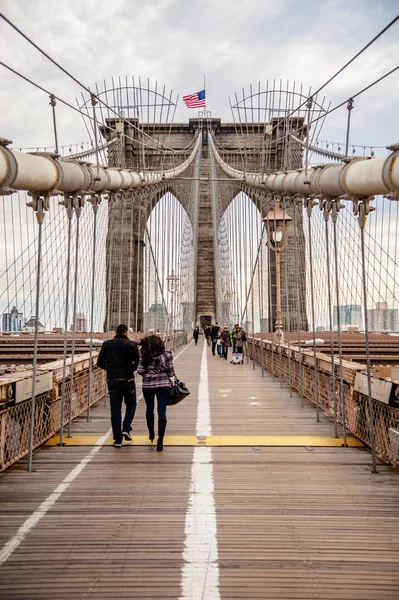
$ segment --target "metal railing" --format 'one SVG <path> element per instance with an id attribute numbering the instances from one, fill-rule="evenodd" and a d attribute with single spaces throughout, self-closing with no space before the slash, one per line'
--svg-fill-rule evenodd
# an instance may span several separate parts
<path id="1" fill-rule="evenodd" d="M 31 411 L 31 398 L 23 402 L 0 409 L 0 472 L 28 454 L 29 446 Z M 41 366 L 42 371 L 53 371 L 53 387 L 50 391 L 36 396 L 35 401 L 33 440 L 33 448 L 40 446 L 60 430 L 61 416 L 62 374 L 62 367 L 60 361 Z M 74 368 L 73 393 L 71 400 L 70 387 L 70 359 L 67 359 L 67 379 L 65 387 L 65 400 L 63 424 L 67 424 L 70 417 L 73 419 L 87 411 L 89 399 L 89 367 L 88 354 L 75 356 Z M 104 398 L 104 394 L 106 390 L 105 379 L 105 372 L 94 365 L 92 369 L 91 380 L 90 406 L 94 405 Z M 177 332 L 172 338 L 174 350 L 187 343 L 188 335 L 182 332 Z M 171 335 L 162 335 L 166 345 L 171 341 Z M 2 384 L 10 389 L 10 381 Z M 98 353 L 94 352 L 94 361 Z M 22 377 L 27 373 L 21 373 Z"/>
<path id="2" fill-rule="evenodd" d="M 31 410 L 31 400 L 29 399 L 18 404 L 6 408 L 0 412 L 0 472 L 29 453 L 29 441 Z M 50 391 L 37 396 L 35 402 L 35 409 L 33 447 L 38 447 L 59 431 L 61 418 L 61 383 L 57 382 Z M 74 377 L 74 392 L 72 398 L 72 419 L 87 411 L 88 401 L 88 371 Z M 90 406 L 94 405 L 104 396 L 105 384 L 105 372 L 94 366 L 91 378 L 91 393 Z M 66 383 L 65 396 L 64 424 L 68 423 L 71 398 L 70 391 L 70 383 Z"/>
<path id="3" fill-rule="evenodd" d="M 282 346 L 280 355 L 278 346 L 273 344 L 269 341 L 263 341 L 263 353 L 261 349 L 261 340 L 257 338 L 248 338 L 248 356 L 260 365 L 263 359 L 264 368 L 289 384 L 291 375 L 292 388 L 299 393 L 301 387 L 303 397 L 315 404 L 315 379 L 313 361 L 313 355 L 311 351 L 302 349 L 300 354 L 295 347 L 290 349 L 290 366 L 287 346 Z M 343 371 L 343 379 L 345 422 L 346 429 L 366 445 L 371 447 L 370 419 L 369 414 L 368 397 L 354 389 L 355 377 L 357 372 L 365 369 L 364 365 L 353 363 L 345 365 Z M 372 399 L 375 436 L 375 451 L 381 458 L 399 466 L 399 433 L 397 426 L 399 419 L 399 408 Z M 332 395 L 332 381 L 331 358 L 325 355 L 318 355 L 318 404 L 321 411 L 334 418 L 334 399 Z M 342 425 L 344 420 L 341 402 L 337 400 L 336 404 L 337 412 L 337 421 Z M 339 394 L 339 364 L 335 364 L 336 393 Z"/>

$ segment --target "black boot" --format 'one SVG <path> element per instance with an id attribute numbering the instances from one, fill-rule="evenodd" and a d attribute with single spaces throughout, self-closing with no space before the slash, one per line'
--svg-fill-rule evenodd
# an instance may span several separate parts
<path id="1" fill-rule="evenodd" d="M 168 420 L 159 420 L 158 423 L 158 434 L 157 447 L 157 451 L 162 451 L 163 449 L 163 440 L 165 432 L 167 421 Z"/>
<path id="2" fill-rule="evenodd" d="M 153 414 L 151 415 L 146 415 L 147 427 L 148 427 L 149 437 L 149 438 L 152 443 L 155 437 L 154 428 L 154 416 Z"/>

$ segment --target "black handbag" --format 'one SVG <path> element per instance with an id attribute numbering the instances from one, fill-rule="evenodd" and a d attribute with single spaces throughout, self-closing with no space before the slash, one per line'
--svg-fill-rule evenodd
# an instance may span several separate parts
<path id="1" fill-rule="evenodd" d="M 190 394 L 190 392 L 184 382 L 181 381 L 176 378 L 175 379 L 170 390 L 170 394 L 169 398 L 168 405 L 175 405 L 179 403 Z"/>

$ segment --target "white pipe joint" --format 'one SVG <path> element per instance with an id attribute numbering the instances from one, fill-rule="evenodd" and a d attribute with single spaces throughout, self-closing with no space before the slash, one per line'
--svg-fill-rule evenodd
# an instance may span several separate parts
<path id="1" fill-rule="evenodd" d="M 132 171 L 130 171 L 130 175 L 132 180 L 132 186 L 133 188 L 137 188 L 141 186 L 142 184 L 142 178 L 140 174 L 136 172 Z"/>
<path id="2" fill-rule="evenodd" d="M 120 170 L 116 168 L 107 168 L 106 171 L 109 181 L 107 187 L 107 191 L 114 192 L 118 190 L 122 190 L 129 189 L 125 185 L 125 181 L 122 174 Z"/>
<path id="3" fill-rule="evenodd" d="M 300 171 L 295 181 L 295 186 L 299 195 L 304 196 L 308 196 L 312 194 L 312 189 L 310 185 L 310 180 L 314 171 L 313 167 Z"/>
<path id="4" fill-rule="evenodd" d="M 297 178 L 299 174 L 299 171 L 295 170 L 297 171 L 290 171 L 286 176 L 284 180 L 284 183 L 285 193 L 291 196 L 297 193 L 297 191 L 295 183 Z"/>
<path id="5" fill-rule="evenodd" d="M 278 173 L 277 173 L 274 179 L 273 184 L 273 190 L 276 192 L 281 193 L 285 192 L 285 190 L 284 181 L 286 177 L 286 173 L 280 173 L 282 172 Z"/>
<path id="6" fill-rule="evenodd" d="M 273 186 L 276 175 L 277 174 L 273 173 L 267 176 L 265 181 L 266 187 L 269 191 L 274 191 L 274 187 Z"/>
<path id="7" fill-rule="evenodd" d="M 340 186 L 344 189 L 346 194 L 350 197 L 360 198 L 380 194 L 384 194 L 389 191 L 384 183 L 382 174 L 384 165 L 386 158 L 375 158 L 371 159 L 357 158 L 345 165 L 340 174 L 339 179 Z"/>
<path id="8" fill-rule="evenodd" d="M 324 197 L 337 198 L 343 195 L 345 191 L 340 184 L 340 174 L 344 167 L 342 164 L 329 164 L 324 167 L 319 169 L 315 169 L 311 179 L 311 186 L 314 194 Z"/>
<path id="9" fill-rule="evenodd" d="M 384 183 L 388 189 L 392 192 L 399 193 L 399 151 L 396 151 L 388 157 L 385 162 L 383 168 L 382 172 L 382 176 Z"/>
<path id="10" fill-rule="evenodd" d="M 47 194 L 53 190 L 58 188 L 62 177 L 60 168 L 58 163 L 49 156 L 41 154 L 29 154 L 13 151 L 8 151 L 4 152 L 5 148 L 1 148 L 0 171 L 0 186 L 8 180 L 6 184 L 11 186 L 16 189 L 25 190 L 39 194 Z"/>
<path id="11" fill-rule="evenodd" d="M 91 174 L 87 168 L 83 165 L 71 160 L 57 162 L 61 172 L 61 180 L 59 186 L 58 185 L 59 190 L 72 195 L 91 188 L 92 180 Z"/>
<path id="12" fill-rule="evenodd" d="M 4 146 L 0 146 L 0 188 L 3 187 L 3 188 L 11 186 L 17 175 L 18 169 L 17 162 L 14 156 L 13 152 Z"/>
<path id="13" fill-rule="evenodd" d="M 89 169 L 93 176 L 93 181 L 91 191 L 98 193 L 101 193 L 109 189 L 110 182 L 110 178 L 108 174 L 104 168 L 95 166 L 90 164 Z"/>

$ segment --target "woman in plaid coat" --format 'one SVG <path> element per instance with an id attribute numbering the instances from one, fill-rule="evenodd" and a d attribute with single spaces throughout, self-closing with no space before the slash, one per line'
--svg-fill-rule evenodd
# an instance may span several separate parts
<path id="1" fill-rule="evenodd" d="M 166 417 L 166 410 L 169 398 L 171 384 L 171 380 L 175 375 L 172 352 L 165 350 L 165 346 L 163 341 L 159 336 L 151 335 L 144 338 L 141 343 L 141 356 L 137 370 L 138 374 L 142 375 L 143 379 L 142 387 L 144 399 L 146 404 L 146 418 L 150 441 L 154 441 L 154 409 L 155 395 L 157 398 L 158 428 L 157 451 L 163 451 L 163 441 L 167 422 Z"/>

